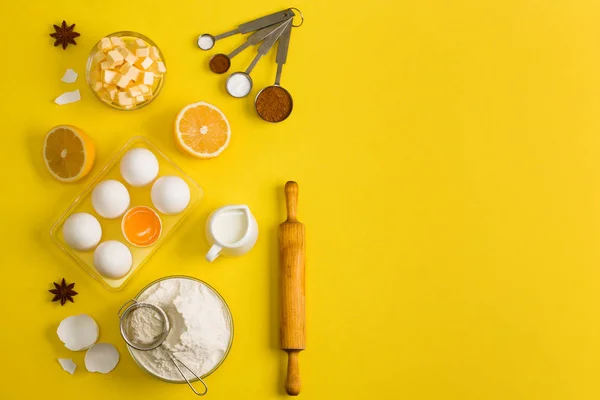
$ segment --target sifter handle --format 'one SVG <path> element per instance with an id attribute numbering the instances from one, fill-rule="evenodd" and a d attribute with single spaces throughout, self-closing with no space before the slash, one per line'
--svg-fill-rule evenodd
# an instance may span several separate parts
<path id="1" fill-rule="evenodd" d="M 297 222 L 296 216 L 298 199 L 298 194 L 299 190 L 298 185 L 295 181 L 288 181 L 285 186 L 285 191 L 287 214 L 287 222 Z"/>

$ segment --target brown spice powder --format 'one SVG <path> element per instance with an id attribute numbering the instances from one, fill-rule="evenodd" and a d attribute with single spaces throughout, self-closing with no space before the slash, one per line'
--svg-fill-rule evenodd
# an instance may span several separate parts
<path id="1" fill-rule="evenodd" d="M 230 67 L 230 61 L 229 57 L 224 54 L 217 54 L 212 57 L 209 63 L 210 68 L 214 73 L 221 74 L 227 72 Z"/>
<path id="2" fill-rule="evenodd" d="M 269 122 L 280 122 L 286 119 L 291 113 L 293 105 L 292 97 L 287 90 L 279 86 L 269 86 L 261 91 L 257 97 L 255 106 L 256 110 L 260 117 Z"/>

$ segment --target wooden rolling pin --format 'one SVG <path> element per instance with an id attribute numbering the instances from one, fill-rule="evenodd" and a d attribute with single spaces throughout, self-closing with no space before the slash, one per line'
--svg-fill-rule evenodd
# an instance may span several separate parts
<path id="1" fill-rule="evenodd" d="M 280 280 L 281 314 L 280 326 L 281 346 L 288 354 L 288 365 L 286 385 L 287 394 L 295 396 L 299 394 L 301 385 L 298 361 L 299 352 L 305 349 L 305 340 L 306 336 L 305 325 L 305 232 L 303 224 L 297 221 L 296 216 L 298 197 L 298 183 L 290 181 L 285 184 L 285 190 L 287 213 L 287 220 L 280 225 L 279 232 L 280 258 Z"/>

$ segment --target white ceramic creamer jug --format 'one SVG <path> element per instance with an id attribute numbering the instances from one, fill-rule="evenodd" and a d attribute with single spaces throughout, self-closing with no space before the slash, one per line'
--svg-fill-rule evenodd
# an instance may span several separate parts
<path id="1" fill-rule="evenodd" d="M 212 262 L 220 255 L 233 256 L 238 256 L 246 253 L 255 245 L 258 235 L 258 227 L 255 219 L 247 205 L 230 205 L 216 209 L 209 217 L 206 227 L 206 234 L 208 242 L 212 246 L 206 255 L 207 261 Z"/>

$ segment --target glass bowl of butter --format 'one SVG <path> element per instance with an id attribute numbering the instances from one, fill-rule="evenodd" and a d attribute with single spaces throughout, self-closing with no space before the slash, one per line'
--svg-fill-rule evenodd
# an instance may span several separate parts
<path id="1" fill-rule="evenodd" d="M 159 94 L 164 84 L 165 76 L 167 71 L 164 57 L 159 47 L 149 38 L 139 33 L 128 31 L 121 31 L 109 35 L 103 38 L 93 47 L 88 59 L 86 69 L 86 79 L 91 89 L 99 100 L 115 109 L 129 111 L 141 108 L 151 103 Z"/>

